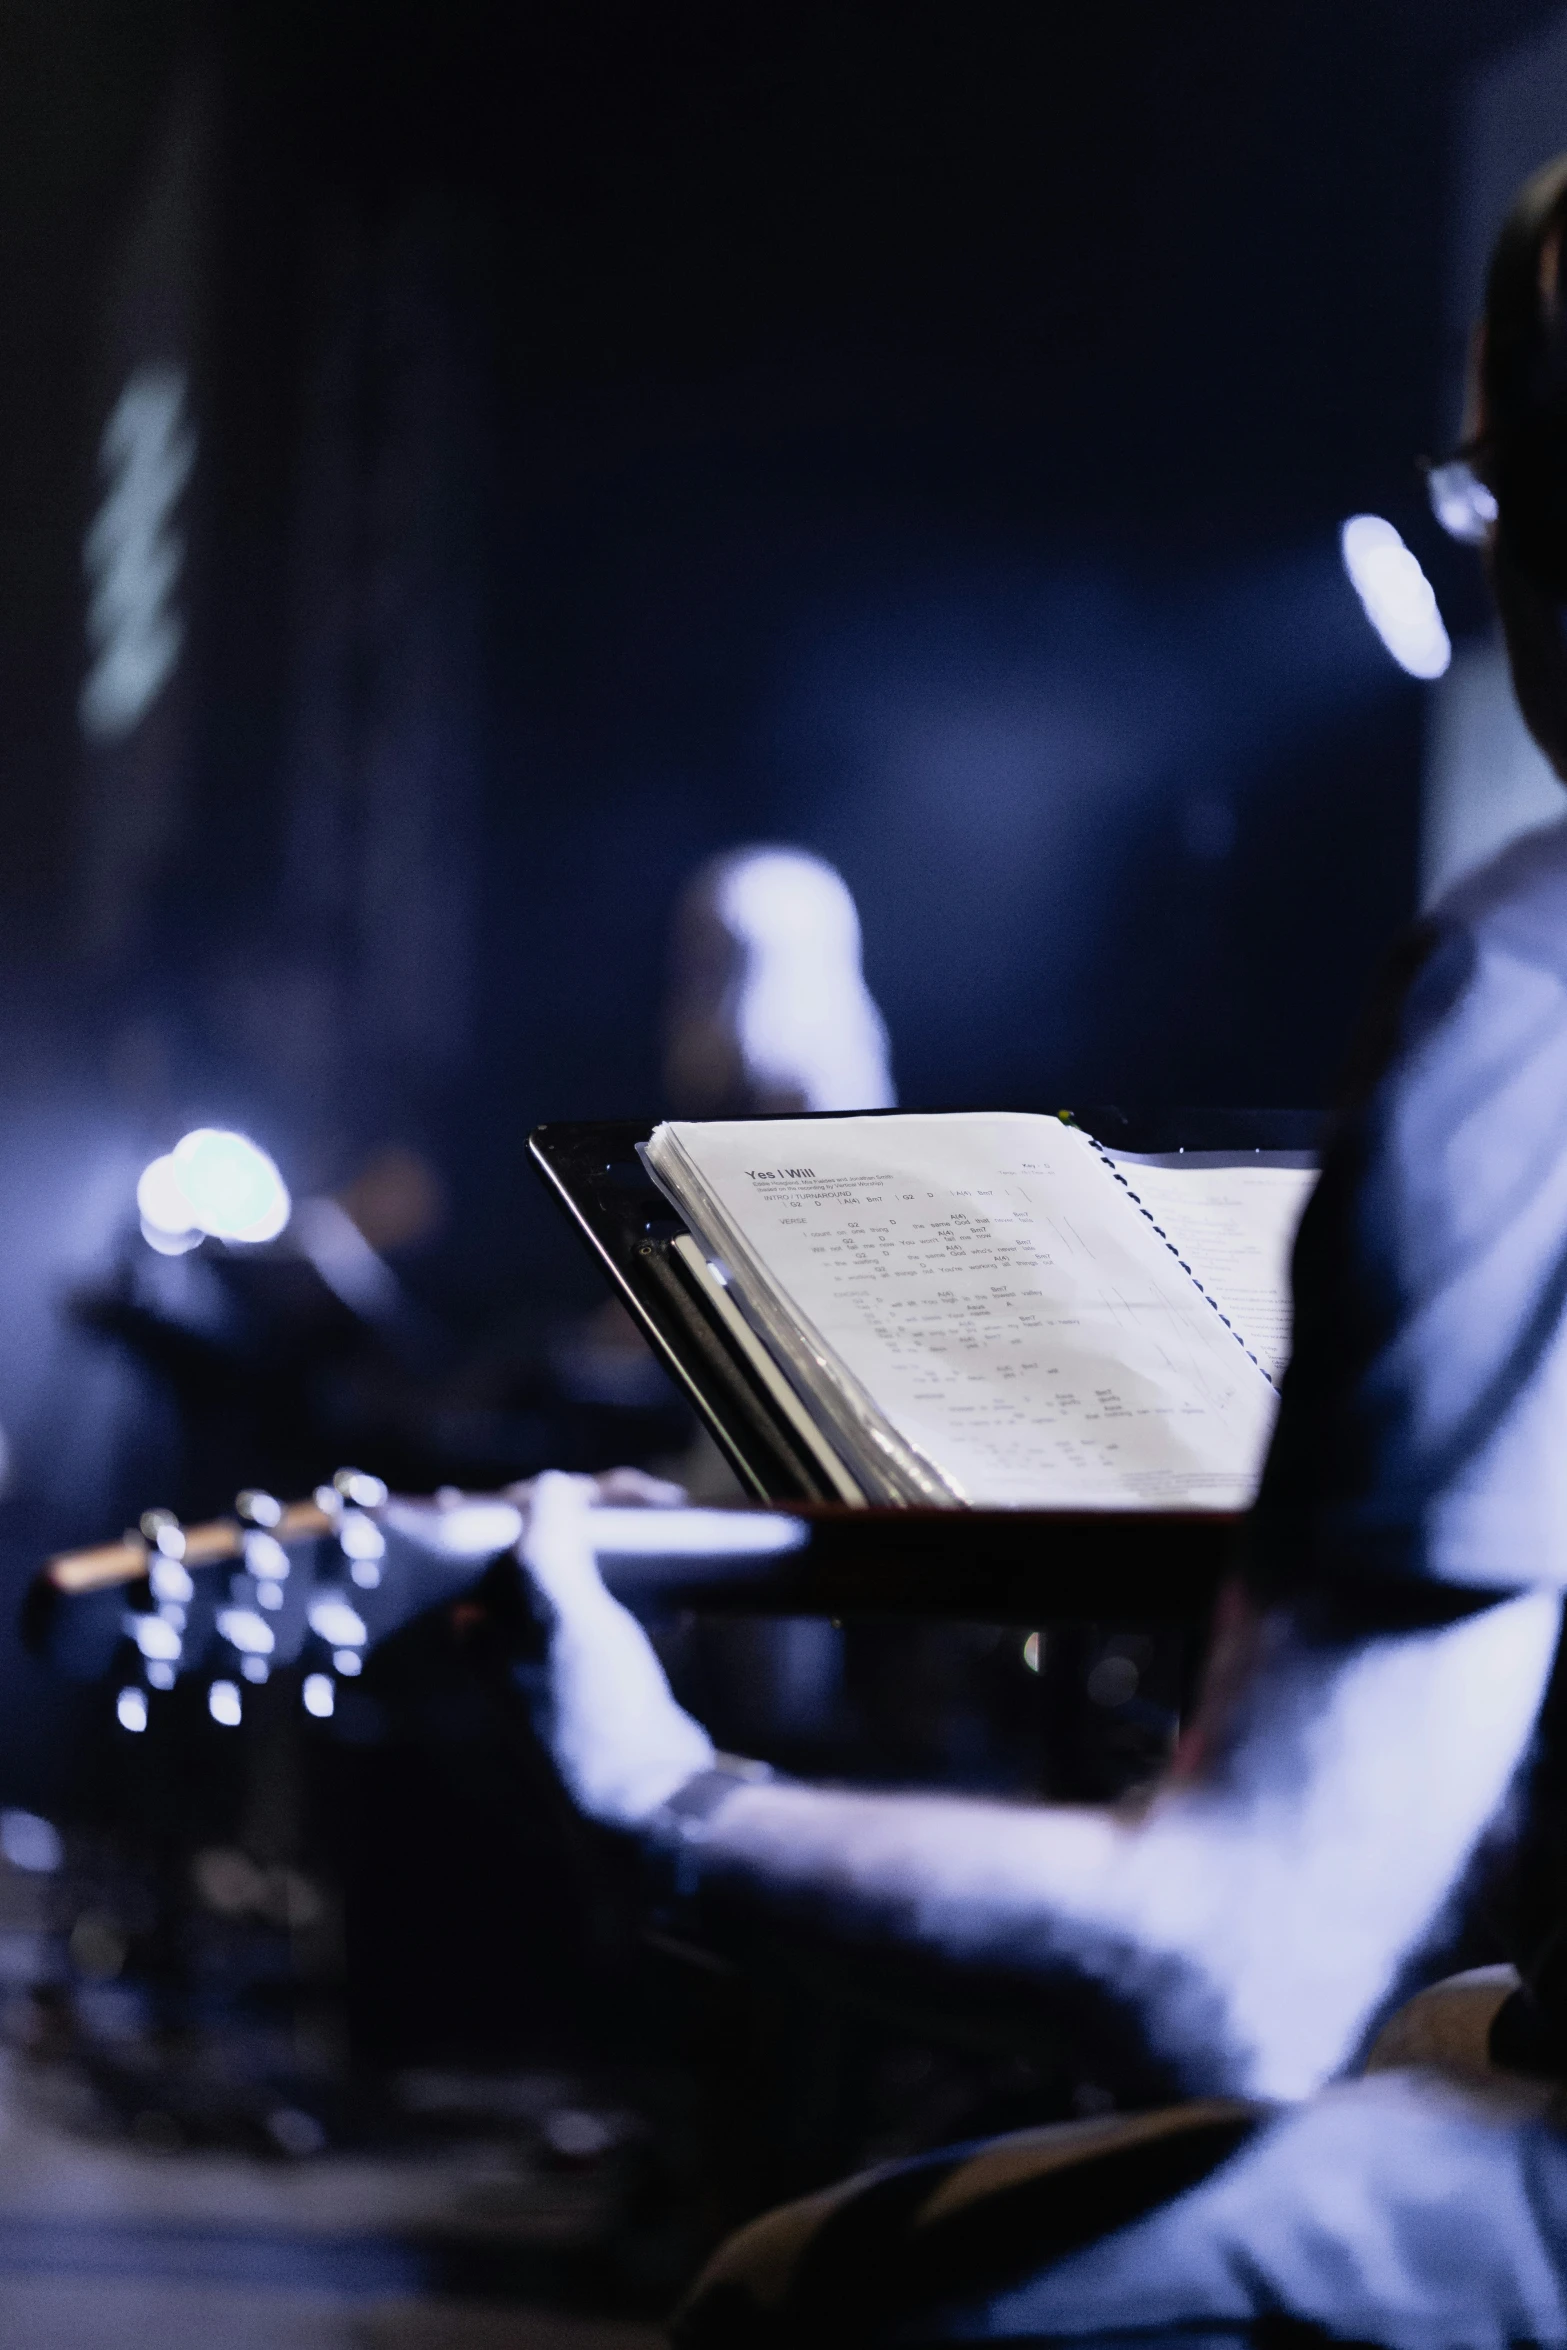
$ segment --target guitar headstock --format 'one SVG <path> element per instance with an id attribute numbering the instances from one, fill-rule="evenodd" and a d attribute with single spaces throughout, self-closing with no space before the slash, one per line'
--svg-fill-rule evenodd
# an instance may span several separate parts
<path id="1" fill-rule="evenodd" d="M 208 1713 L 221 1728 L 240 1726 L 247 1692 L 284 1673 L 297 1682 L 303 1710 L 320 1720 L 332 1716 L 341 1684 L 358 1679 L 370 1648 L 434 1605 L 458 1596 L 487 1566 L 515 1544 L 523 1523 L 516 1507 L 501 1499 L 470 1500 L 452 1493 L 425 1505 L 393 1502 L 380 1478 L 343 1468 L 307 1500 L 285 1503 L 257 1488 L 238 1494 L 233 1516 L 186 1526 L 170 1510 L 150 1509 L 118 1542 L 60 1555 L 48 1561 L 28 1601 L 31 1642 L 73 1678 L 113 1681 L 118 1722 L 132 1736 L 147 1730 L 159 1698 L 192 1674 L 206 1682 Z"/>
<path id="2" fill-rule="evenodd" d="M 380 1478 L 344 1468 L 307 1499 L 288 1503 L 255 1488 L 238 1494 L 232 1516 L 185 1526 L 170 1510 L 151 1509 L 117 1542 L 57 1555 L 46 1563 L 27 1598 L 23 1626 L 30 1645 L 67 1676 L 111 1685 L 120 1729 L 139 1736 L 155 1722 L 159 1699 L 195 1676 L 205 1682 L 209 1715 L 220 1728 L 240 1726 L 248 1692 L 286 1675 L 307 1714 L 325 1721 L 376 1645 L 434 1607 L 463 1601 L 494 1563 L 515 1548 L 524 1528 L 523 1508 L 507 1495 L 469 1495 L 449 1488 L 424 1501 L 390 1496 Z M 809 1547 L 810 1531 L 802 1515 L 752 1508 L 622 1505 L 612 1476 L 590 1518 L 594 1548 L 606 1580 L 633 1606 L 640 1596 L 678 1605 L 728 1586 L 732 1594 L 785 1594 L 791 1555 Z"/>

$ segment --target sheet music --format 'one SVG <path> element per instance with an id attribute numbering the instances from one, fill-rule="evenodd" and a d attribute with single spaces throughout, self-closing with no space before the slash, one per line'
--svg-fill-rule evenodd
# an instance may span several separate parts
<path id="1" fill-rule="evenodd" d="M 1290 1353 L 1290 1256 L 1299 1219 L 1317 1177 L 1314 1167 L 1220 1160 L 1218 1154 L 1181 1154 L 1151 1159 L 1117 1152 L 1109 1154 L 1184 1262 L 1277 1384 Z"/>
<path id="2" fill-rule="evenodd" d="M 1083 1134 L 1045 1116 L 975 1115 L 676 1125 L 658 1130 L 649 1157 L 666 1174 L 683 1158 L 699 1178 L 734 1274 L 736 1293 L 838 1428 L 882 1460 L 888 1492 L 976 1504 L 1240 1507 L 1252 1495 L 1276 1400 L 1268 1382 Z"/>

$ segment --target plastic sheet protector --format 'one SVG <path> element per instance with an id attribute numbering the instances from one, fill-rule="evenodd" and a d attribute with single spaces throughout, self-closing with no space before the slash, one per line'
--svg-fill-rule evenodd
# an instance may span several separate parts
<path id="1" fill-rule="evenodd" d="M 1082 1132 L 1053 1118 L 1015 1113 L 663 1124 L 645 1154 L 739 1307 L 872 1499 L 1039 1507 L 1243 1507 L 1254 1491 L 1277 1400 L 1268 1372 L 1287 1328 L 1286 1241 L 1310 1177 L 1294 1169 L 1226 1167 L 1222 1197 L 1209 1169 L 1160 1167 L 1160 1208 L 1184 1235 L 1174 1244 L 1130 1186 L 1142 1169 L 1117 1166 Z M 1186 1225 L 1164 1191 L 1194 1180 Z M 1222 1306 L 1203 1286 L 1204 1261 L 1226 1299 Z"/>

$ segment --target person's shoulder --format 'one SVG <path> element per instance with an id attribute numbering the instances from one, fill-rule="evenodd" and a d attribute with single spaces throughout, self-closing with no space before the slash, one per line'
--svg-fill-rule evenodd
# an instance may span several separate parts
<path id="1" fill-rule="evenodd" d="M 1340 1097 L 1345 1104 L 1370 1098 L 1396 1070 L 1399 1089 L 1407 1087 L 1416 1068 L 1429 1080 L 1454 1061 L 1470 1072 L 1493 1051 L 1511 1054 L 1520 1007 L 1567 1009 L 1567 823 L 1566 819 L 1518 838 L 1432 903 L 1391 947 L 1352 1039 Z"/>
<path id="2" fill-rule="evenodd" d="M 1435 933 L 1466 933 L 1482 951 L 1493 950 L 1567 974 L 1567 818 L 1519 836 L 1484 865 L 1454 885 L 1428 911 L 1421 926 Z"/>
<path id="3" fill-rule="evenodd" d="M 1351 1093 L 1368 1098 L 1390 1083 L 1402 1123 L 1420 1125 L 1430 1147 L 1501 1089 L 1508 1094 L 1510 1121 L 1529 1123 L 1517 1095 L 1523 1072 L 1533 1070 L 1539 1114 L 1553 1117 L 1567 1096 L 1567 819 L 1520 837 L 1429 907 L 1396 950 L 1364 1030 Z"/>

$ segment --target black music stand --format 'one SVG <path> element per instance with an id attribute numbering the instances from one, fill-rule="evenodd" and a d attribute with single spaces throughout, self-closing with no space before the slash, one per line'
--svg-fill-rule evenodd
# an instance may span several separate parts
<path id="1" fill-rule="evenodd" d="M 970 1510 L 850 1507 L 831 1499 L 819 1471 L 794 1442 L 770 1398 L 686 1277 L 671 1244 L 686 1228 L 650 1178 L 637 1152 L 652 1130 L 644 1120 L 547 1123 L 529 1137 L 532 1157 L 650 1346 L 757 1501 L 786 1508 L 809 1528 L 801 1548 L 735 1576 L 702 1579 L 703 1603 L 770 1612 L 935 1614 L 1028 1625 L 1053 1620 L 1190 1621 L 1204 1614 L 1234 1555 L 1238 1515 L 1205 1511 Z M 1076 1122 L 1111 1147 L 1146 1152 L 1300 1153 L 1314 1147 L 1319 1122 L 1313 1112 L 1229 1110 L 1139 1113 L 1104 1108 L 1075 1112 Z"/>

